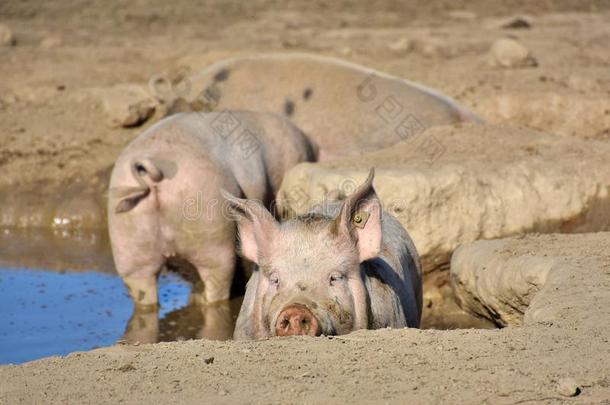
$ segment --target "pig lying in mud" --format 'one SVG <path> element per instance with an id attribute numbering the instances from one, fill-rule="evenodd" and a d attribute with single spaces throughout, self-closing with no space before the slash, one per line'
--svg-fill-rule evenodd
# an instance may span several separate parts
<path id="1" fill-rule="evenodd" d="M 235 339 L 256 339 L 276 336 L 299 335 L 326 335 L 345 334 L 358 329 L 374 329 L 388 327 L 419 327 L 422 301 L 421 264 L 413 243 L 407 233 L 395 218 L 382 210 L 381 205 L 372 185 L 374 175 L 372 170 L 367 180 L 351 195 L 343 201 L 328 202 L 306 214 L 280 223 L 257 201 L 240 199 L 224 193 L 238 224 L 242 254 L 259 266 L 249 281 L 234 335 Z"/>
<path id="2" fill-rule="evenodd" d="M 481 122 L 480 118 L 454 100 L 431 89 L 413 82 L 365 67 L 338 59 L 303 53 L 263 54 L 236 58 L 218 62 L 187 78 L 189 94 L 181 94 L 195 109 L 214 110 L 219 111 L 225 109 L 275 112 L 286 116 L 319 146 L 321 161 L 374 151 L 414 137 L 429 127 L 464 122 Z"/>
<path id="3" fill-rule="evenodd" d="M 220 113 L 187 113 L 174 115 L 154 125 L 138 137 L 122 152 L 115 165 L 111 176 L 108 206 L 109 234 L 116 267 L 137 307 L 157 308 L 157 278 L 163 266 L 173 259 L 186 260 L 197 269 L 203 288 L 193 298 L 203 304 L 228 299 L 234 272 L 236 231 L 234 222 L 221 212 L 222 203 L 221 188 L 234 194 L 259 200 L 266 204 L 271 203 L 286 171 L 299 162 L 314 160 L 315 151 L 300 130 L 280 116 L 269 113 L 235 112 L 224 111 Z"/>

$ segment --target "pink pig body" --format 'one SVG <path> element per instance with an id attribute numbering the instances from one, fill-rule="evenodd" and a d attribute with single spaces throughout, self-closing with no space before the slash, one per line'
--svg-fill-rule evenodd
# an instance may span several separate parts
<path id="1" fill-rule="evenodd" d="M 286 171 L 298 162 L 314 160 L 314 153 L 307 139 L 297 128 L 283 118 L 274 114 L 226 111 L 219 113 L 188 113 L 175 115 L 163 120 L 150 128 L 128 145 L 116 162 L 111 178 L 108 205 L 109 232 L 116 268 L 126 284 L 137 306 L 155 308 L 158 302 L 156 281 L 160 270 L 173 257 L 190 262 L 197 270 L 204 287 L 197 299 L 207 303 L 228 299 L 235 268 L 235 225 L 222 211 L 221 189 L 270 204 Z"/>
<path id="2" fill-rule="evenodd" d="M 422 302 L 421 264 L 414 245 L 406 231 L 395 218 L 381 209 L 381 205 L 372 187 L 373 172 L 368 180 L 343 202 L 328 202 L 307 214 L 279 223 L 256 202 L 237 199 L 226 195 L 237 217 L 243 255 L 259 264 L 249 281 L 234 335 L 235 339 L 256 339 L 274 336 L 296 335 L 345 334 L 358 329 L 375 329 L 387 327 L 419 327 Z"/>

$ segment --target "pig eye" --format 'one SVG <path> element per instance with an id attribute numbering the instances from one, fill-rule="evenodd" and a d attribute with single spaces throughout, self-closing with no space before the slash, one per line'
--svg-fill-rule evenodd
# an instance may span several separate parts
<path id="1" fill-rule="evenodd" d="M 331 286 L 336 285 L 336 284 L 345 280 L 345 276 L 343 274 L 336 272 L 335 272 L 331 274 L 329 278 L 329 283 Z"/>
<path id="2" fill-rule="evenodd" d="M 277 274 L 276 273 L 272 273 L 269 277 L 269 281 L 272 286 L 278 287 L 279 285 L 279 278 Z"/>

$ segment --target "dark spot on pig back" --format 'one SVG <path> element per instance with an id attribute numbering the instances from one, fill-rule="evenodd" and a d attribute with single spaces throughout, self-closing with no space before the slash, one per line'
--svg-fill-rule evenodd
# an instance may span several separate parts
<path id="1" fill-rule="evenodd" d="M 288 99 L 287 99 L 284 104 L 284 112 L 286 116 L 292 116 L 294 112 L 295 107 L 294 102 Z"/>
<path id="2" fill-rule="evenodd" d="M 213 111 L 219 102 L 221 96 L 221 92 L 219 88 L 216 84 L 217 83 L 213 83 L 205 88 L 191 104 L 194 111 Z"/>
<path id="3" fill-rule="evenodd" d="M 303 99 L 307 101 L 312 96 L 313 92 L 314 91 L 310 88 L 305 88 L 303 92 Z"/>
<path id="4" fill-rule="evenodd" d="M 215 82 L 221 82 L 227 80 L 229 76 L 230 72 L 230 70 L 226 68 L 223 68 L 216 73 L 213 78 Z"/>
<path id="5" fill-rule="evenodd" d="M 221 93 L 219 87 L 214 84 L 212 84 L 205 89 L 203 95 L 207 100 L 212 101 L 218 102 L 219 101 L 221 97 Z"/>

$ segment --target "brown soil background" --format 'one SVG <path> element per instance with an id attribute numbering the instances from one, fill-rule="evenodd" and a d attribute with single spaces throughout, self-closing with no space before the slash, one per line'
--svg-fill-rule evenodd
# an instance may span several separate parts
<path id="1" fill-rule="evenodd" d="M 226 57 L 256 52 L 301 51 L 340 57 L 428 85 L 464 103 L 493 122 L 503 122 L 490 99 L 502 94 L 521 94 L 524 101 L 537 94 L 552 93 L 573 101 L 606 102 L 610 99 L 610 0 L 507 1 L 459 1 L 429 0 L 424 2 L 274 1 L 108 1 L 91 4 L 84 1 L 37 2 L 7 0 L 0 2 L 0 23 L 12 29 L 17 45 L 0 47 L 0 223 L 11 226 L 47 226 L 58 212 L 85 211 L 76 226 L 103 227 L 103 195 L 112 164 L 122 148 L 144 128 L 110 129 L 98 100 L 91 96 L 93 90 L 127 82 L 145 85 L 156 74 L 198 69 Z M 119 346 L 16 366 L 0 366 L 0 403 L 156 403 L 168 400 L 183 403 L 341 403 L 350 402 L 482 403 L 567 402 L 555 389 L 560 377 L 576 378 L 584 392 L 570 402 L 607 404 L 610 397 L 608 327 L 608 308 L 588 295 L 588 288 L 569 289 L 583 280 L 603 280 L 584 263 L 569 285 L 552 297 L 558 302 L 573 296 L 597 309 L 599 323 L 581 321 L 578 314 L 568 314 L 563 322 L 538 323 L 500 330 L 421 331 L 417 330 L 362 331 L 345 338 L 281 339 L 250 343 L 198 341 L 136 346 Z M 574 126 L 568 113 L 560 108 L 517 117 L 509 123 L 527 125 L 543 131 L 608 139 L 608 128 L 594 120 Z M 538 67 L 522 69 L 498 69 L 487 65 L 487 53 L 494 40 L 508 36 L 516 38 L 530 49 L 538 61 Z M 532 18 L 531 29 L 502 29 L 502 21 L 524 13 Z M 403 37 L 411 41 L 408 52 L 395 48 Z M 610 260 L 604 255 L 605 279 Z M 602 246 L 590 255 L 608 251 Z M 566 248 L 575 242 L 563 241 Z"/>

